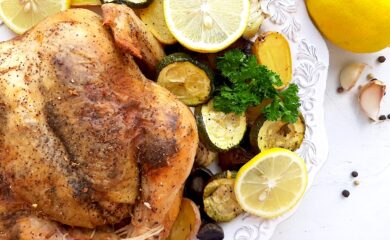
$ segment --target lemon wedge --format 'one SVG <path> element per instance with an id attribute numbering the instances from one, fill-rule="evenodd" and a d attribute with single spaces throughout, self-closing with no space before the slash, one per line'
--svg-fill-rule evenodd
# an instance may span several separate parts
<path id="1" fill-rule="evenodd" d="M 56 13 L 69 8 L 71 0 L 0 0 L 0 17 L 7 26 L 17 34 L 22 34 L 42 20 L 48 16 L 52 15 Z"/>
<path id="2" fill-rule="evenodd" d="M 188 49 L 199 52 L 217 52 L 226 48 L 240 37 L 246 29 L 249 15 L 249 0 L 195 0 L 191 1 L 185 0 L 164 0 L 164 11 L 165 19 L 169 29 L 176 39 Z"/>
<path id="3" fill-rule="evenodd" d="M 306 165 L 303 159 L 295 153 L 285 149 L 275 148 L 263 152 L 256 156 L 239 170 L 235 183 L 235 191 L 236 197 L 241 207 L 247 212 L 267 219 L 277 217 L 285 213 L 295 206 L 301 198 L 305 192 L 308 180 Z"/>

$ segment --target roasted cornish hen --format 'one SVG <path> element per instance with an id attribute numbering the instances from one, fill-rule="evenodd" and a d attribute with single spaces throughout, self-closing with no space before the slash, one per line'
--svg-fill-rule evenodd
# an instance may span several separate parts
<path id="1" fill-rule="evenodd" d="M 162 239 L 166 237 L 178 212 L 182 186 L 192 167 L 198 141 L 195 120 L 190 110 L 167 91 L 144 77 L 130 54 L 139 53 L 138 58 L 145 61 L 148 69 L 152 69 L 158 57 L 154 50 L 144 50 L 151 45 L 134 43 L 134 39 L 148 39 L 147 33 L 138 31 L 143 26 L 134 26 L 126 22 L 135 16 L 131 9 L 108 3 L 102 8 L 106 15 L 106 28 L 99 15 L 85 9 L 72 9 L 48 18 L 24 35 L 0 44 L 0 178 L 2 186 L 0 208 L 2 239 L 18 236 L 22 239 L 28 239 L 28 229 L 38 228 L 42 224 L 48 227 L 52 224 L 93 229 L 113 225 L 131 217 L 131 223 L 126 231 L 128 237 L 138 236 L 152 230 L 160 229 L 158 238 Z M 120 41 L 112 36 L 108 26 L 117 33 L 127 29 L 127 34 L 120 33 Z M 17 232 L 12 236 L 11 230 Z"/>

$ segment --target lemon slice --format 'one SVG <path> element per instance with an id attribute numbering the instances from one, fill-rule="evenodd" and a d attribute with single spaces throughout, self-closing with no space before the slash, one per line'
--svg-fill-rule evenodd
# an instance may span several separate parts
<path id="1" fill-rule="evenodd" d="M 165 19 L 171 32 L 180 43 L 190 50 L 201 52 L 217 52 L 227 47 L 239 38 L 245 30 L 247 25 L 249 14 L 249 7 L 250 5 L 248 0 L 190 0 L 164 0 L 164 9 Z"/>
<path id="2" fill-rule="evenodd" d="M 295 153 L 285 149 L 275 148 L 263 152 L 256 156 L 241 168 L 237 175 L 235 185 L 235 191 L 236 197 L 241 207 L 249 213 L 265 218 L 275 218 L 285 213 L 295 206 L 304 194 L 308 182 L 306 165 L 303 159 Z"/>
<path id="3" fill-rule="evenodd" d="M 35 25 L 43 19 L 47 17 L 61 11 L 69 8 L 70 4 L 70 0 L 0 0 L 0 17 L 9 28 L 18 34 L 22 34 Z"/>

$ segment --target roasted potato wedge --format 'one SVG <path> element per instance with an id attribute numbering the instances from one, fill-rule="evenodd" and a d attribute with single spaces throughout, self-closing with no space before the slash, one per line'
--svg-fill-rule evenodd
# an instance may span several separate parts
<path id="1" fill-rule="evenodd" d="M 267 66 L 271 70 L 279 74 L 283 84 L 282 86 L 277 86 L 277 89 L 281 90 L 288 86 L 292 79 L 292 60 L 290 48 L 289 44 L 286 38 L 281 34 L 277 32 L 267 32 L 258 37 L 253 47 L 253 54 L 256 56 L 258 63 Z"/>
<path id="2" fill-rule="evenodd" d="M 182 200 L 179 214 L 175 221 L 170 234 L 167 240 L 190 240 L 195 239 L 200 227 L 201 223 L 201 219 L 199 209 L 194 202 L 187 198 L 183 198 Z"/>
<path id="3" fill-rule="evenodd" d="M 243 38 L 249 39 L 253 38 L 258 32 L 261 26 L 261 25 L 267 16 L 262 10 L 261 7 L 261 0 L 250 0 L 250 12 L 247 27 L 243 34 Z"/>
<path id="4" fill-rule="evenodd" d="M 140 17 L 149 30 L 161 43 L 166 44 L 173 44 L 177 42 L 177 41 L 168 28 L 165 21 L 163 5 L 163 0 L 154 0 L 151 5 L 144 9 L 140 10 Z"/>
<path id="5" fill-rule="evenodd" d="M 96 6 L 101 5 L 101 1 L 99 0 L 72 0 L 71 3 L 71 7 L 83 7 Z"/>

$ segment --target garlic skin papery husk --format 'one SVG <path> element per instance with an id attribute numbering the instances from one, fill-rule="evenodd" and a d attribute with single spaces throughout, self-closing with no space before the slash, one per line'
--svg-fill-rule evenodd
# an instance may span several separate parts
<path id="1" fill-rule="evenodd" d="M 340 80 L 340 85 L 344 90 L 348 91 L 353 88 L 358 80 L 361 76 L 362 73 L 367 65 L 363 63 L 352 63 L 344 67 L 340 73 L 339 82 Z"/>
<path id="2" fill-rule="evenodd" d="M 386 84 L 381 81 L 377 80 L 373 80 L 362 87 L 359 92 L 359 99 L 360 105 L 362 109 L 369 118 L 375 121 L 377 121 L 379 115 L 381 103 L 386 91 Z"/>

